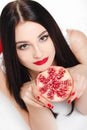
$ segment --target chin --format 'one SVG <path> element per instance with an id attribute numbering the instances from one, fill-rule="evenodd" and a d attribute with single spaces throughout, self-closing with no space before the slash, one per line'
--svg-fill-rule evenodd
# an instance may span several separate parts
<path id="1" fill-rule="evenodd" d="M 47 65 L 39 67 L 38 72 L 40 72 L 44 71 L 49 68 L 52 64 L 51 65 Z"/>

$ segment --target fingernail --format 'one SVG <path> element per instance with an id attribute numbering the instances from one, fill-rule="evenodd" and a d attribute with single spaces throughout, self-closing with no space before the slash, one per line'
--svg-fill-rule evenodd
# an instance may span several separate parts
<path id="1" fill-rule="evenodd" d="M 43 107 L 46 107 L 44 104 Z"/>
<path id="2" fill-rule="evenodd" d="M 51 108 L 53 109 L 54 108 L 53 104 Z"/>
<path id="3" fill-rule="evenodd" d="M 76 95 L 75 94 L 75 92 L 73 92 L 69 95 L 72 96 Z"/>
<path id="4" fill-rule="evenodd" d="M 68 100 L 67 103 L 70 104 L 71 102 L 71 100 Z"/>
<path id="5" fill-rule="evenodd" d="M 53 108 L 55 107 L 51 104 L 47 104 L 47 105 L 49 108 Z"/>
<path id="6" fill-rule="evenodd" d="M 50 109 L 52 105 L 51 104 L 47 104 L 47 105 Z"/>
<path id="7" fill-rule="evenodd" d="M 74 100 L 76 101 L 76 100 L 80 98 L 76 97 Z"/>
<path id="8" fill-rule="evenodd" d="M 40 100 L 40 96 L 37 96 L 37 99 Z"/>

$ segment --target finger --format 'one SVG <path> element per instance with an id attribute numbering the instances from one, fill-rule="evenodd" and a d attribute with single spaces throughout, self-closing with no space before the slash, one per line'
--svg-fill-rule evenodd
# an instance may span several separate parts
<path id="1" fill-rule="evenodd" d="M 40 107 L 41 109 L 42 105 L 42 104 L 39 103 L 32 99 L 29 99 L 27 95 L 25 98 L 24 96 L 24 101 L 26 101 L 26 105 L 30 105 L 36 107 Z"/>
<path id="2" fill-rule="evenodd" d="M 84 92 L 86 87 L 86 86 L 85 82 L 86 84 L 85 77 L 80 76 L 82 77 L 77 76 L 79 77 L 76 79 L 78 79 L 76 84 L 75 84 L 71 94 L 70 93 L 70 97 L 68 99 L 68 103 L 70 103 L 74 100 L 80 98 Z M 80 78 L 80 83 L 79 81 Z"/>
<path id="3" fill-rule="evenodd" d="M 39 102 L 37 103 L 41 105 L 44 107 L 50 108 L 51 109 L 55 107 L 51 104 L 51 103 L 47 101 L 41 96 L 42 97 L 39 97 L 38 101 L 36 100 L 33 101 Z"/>
<path id="4" fill-rule="evenodd" d="M 41 104 L 45 107 L 51 108 L 50 109 L 54 107 L 49 101 L 42 96 L 41 96 L 40 92 L 36 89 L 34 89 L 33 94 L 36 100 L 35 101 L 39 100 L 38 101 L 38 103 L 43 103 Z"/>
<path id="5" fill-rule="evenodd" d="M 51 103 L 42 96 L 37 96 L 37 99 L 44 104 L 44 107 L 47 107 L 51 109 L 55 107 L 51 104 L 53 103 Z"/>
<path id="6" fill-rule="evenodd" d="M 38 95 L 36 99 L 35 96 L 32 91 L 33 91 L 32 88 L 33 87 L 29 87 L 25 93 L 24 97 L 23 98 L 24 101 L 28 104 L 30 104 L 37 107 L 46 107 L 51 109 L 52 107 L 53 109 L 53 105 L 51 104 L 42 97 L 40 96 L 38 99 Z M 31 94 L 30 92 L 31 90 Z M 35 92 L 35 91 L 34 90 L 34 92 Z"/>
<path id="7" fill-rule="evenodd" d="M 69 97 L 67 101 L 68 105 L 69 104 L 73 101 L 77 99 L 78 99 L 78 97 L 76 93 L 74 95 Z"/>

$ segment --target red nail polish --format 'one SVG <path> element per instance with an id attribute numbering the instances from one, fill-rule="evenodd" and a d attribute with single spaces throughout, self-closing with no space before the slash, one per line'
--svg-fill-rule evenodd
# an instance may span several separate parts
<path id="1" fill-rule="evenodd" d="M 40 96 L 37 96 L 38 101 L 40 98 Z"/>
<path id="2" fill-rule="evenodd" d="M 77 100 L 79 98 L 77 97 L 73 100 Z"/>
<path id="3" fill-rule="evenodd" d="M 53 104 L 51 108 L 53 109 L 54 108 Z"/>
<path id="4" fill-rule="evenodd" d="M 68 100 L 68 104 L 72 103 L 71 102 L 71 100 Z"/>
<path id="5" fill-rule="evenodd" d="M 53 108 L 55 107 L 51 104 L 47 104 L 47 105 L 49 108 Z"/>
<path id="6" fill-rule="evenodd" d="M 47 105 L 50 109 L 52 105 L 51 104 L 47 104 Z"/>
<path id="7" fill-rule="evenodd" d="M 73 92 L 69 95 L 71 96 L 75 95 L 75 92 Z"/>

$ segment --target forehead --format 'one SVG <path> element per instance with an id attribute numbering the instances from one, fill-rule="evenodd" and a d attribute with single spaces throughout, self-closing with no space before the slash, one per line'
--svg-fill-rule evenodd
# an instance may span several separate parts
<path id="1" fill-rule="evenodd" d="M 20 38 L 24 40 L 24 39 L 29 37 L 34 38 L 34 35 L 36 37 L 37 36 L 45 30 L 46 30 L 43 26 L 37 23 L 29 21 L 25 22 L 19 22 L 16 27 L 15 30 L 15 36 L 16 40 L 20 40 Z"/>

